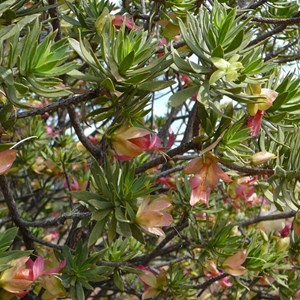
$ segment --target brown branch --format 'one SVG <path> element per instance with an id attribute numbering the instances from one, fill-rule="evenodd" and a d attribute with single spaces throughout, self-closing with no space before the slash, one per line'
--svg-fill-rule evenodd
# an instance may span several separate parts
<path id="1" fill-rule="evenodd" d="M 40 107 L 30 110 L 22 112 L 19 112 L 14 116 L 9 119 L 17 119 L 29 117 L 37 115 L 43 115 L 44 113 L 59 109 L 59 108 L 63 108 L 67 107 L 72 104 L 75 105 L 79 103 L 84 102 L 88 100 L 90 100 L 98 96 L 99 92 L 95 90 L 79 96 L 72 95 L 65 98 L 60 101 L 52 103 L 46 106 Z"/>
<path id="2" fill-rule="evenodd" d="M 82 219 L 87 218 L 91 216 L 91 212 L 77 212 L 77 210 L 73 210 L 72 212 L 67 213 L 60 215 L 62 216 L 57 217 L 41 219 L 34 221 L 28 221 L 20 217 L 19 216 L 19 221 L 22 226 L 27 227 L 51 227 L 59 225 L 64 223 L 66 220 L 71 219 Z M 6 217 L 2 219 L 0 219 L 0 226 L 5 224 L 12 220 L 12 218 L 10 217 Z"/>
<path id="3" fill-rule="evenodd" d="M 193 106 L 191 112 L 190 110 L 189 116 L 188 123 L 187 123 L 183 138 L 181 143 L 185 143 L 193 138 L 195 133 L 197 132 L 198 135 L 199 129 L 199 119 L 197 115 L 198 108 L 198 104 L 197 101 L 196 101 Z"/>
<path id="4" fill-rule="evenodd" d="M 0 187 L 2 191 L 3 195 L 11 217 L 13 222 L 19 227 L 19 230 L 23 238 L 25 245 L 28 250 L 34 250 L 34 246 L 31 233 L 30 232 L 27 227 L 24 223 L 18 211 L 16 203 L 14 199 L 13 195 L 6 177 L 2 174 L 0 177 Z"/>
<path id="5" fill-rule="evenodd" d="M 170 241 L 177 235 L 178 235 L 180 231 L 181 231 L 188 226 L 188 220 L 185 220 L 179 225 L 170 229 L 170 231 L 166 236 L 157 246 L 151 253 L 147 254 L 142 257 L 138 257 L 132 260 L 133 261 L 140 261 L 142 265 L 147 265 L 150 261 L 156 257 L 161 255 L 161 252 L 166 244 Z"/>
<path id="6" fill-rule="evenodd" d="M 166 157 L 170 157 L 171 158 L 176 155 L 185 153 L 186 152 L 193 149 L 198 149 L 200 146 L 200 144 L 193 141 L 188 142 L 188 143 L 181 145 L 174 149 L 172 149 L 166 152 L 164 156 L 161 156 L 156 158 L 151 161 L 144 164 L 136 169 L 136 173 L 141 173 L 153 167 L 166 162 Z"/>
<path id="7" fill-rule="evenodd" d="M 56 4 L 56 0 L 49 0 L 49 5 L 53 5 L 54 7 L 49 8 L 49 13 L 51 18 L 52 18 L 51 22 L 53 29 L 53 31 L 57 30 L 57 33 L 55 37 L 55 41 L 58 41 L 62 38 L 62 34 L 60 21 L 58 17 Z"/>
<path id="8" fill-rule="evenodd" d="M 99 148 L 88 139 L 85 135 L 80 125 L 80 123 L 76 112 L 72 104 L 71 106 L 67 107 L 70 119 L 73 127 L 79 139 L 86 149 L 97 159 L 102 156 L 102 152 L 100 148 L 99 146 Z"/>
<path id="9" fill-rule="evenodd" d="M 285 30 L 285 28 L 289 25 L 287 24 L 280 24 L 282 25 L 277 25 L 274 29 L 267 32 L 258 36 L 257 38 L 251 41 L 248 45 L 250 47 L 259 43 L 272 36 Z M 291 19 L 300 17 L 300 12 L 299 12 L 295 14 Z"/>
<path id="10" fill-rule="evenodd" d="M 284 64 L 282 63 L 292 62 L 298 60 L 300 60 L 300 54 L 296 55 L 289 55 L 283 56 L 283 58 L 273 61 L 278 64 Z"/>
<path id="11" fill-rule="evenodd" d="M 250 168 L 237 165 L 233 163 L 226 163 L 221 161 L 220 163 L 226 167 L 230 169 L 235 170 L 241 173 L 249 175 L 264 175 L 271 176 L 275 174 L 275 170 L 271 169 L 270 169 Z M 296 171 L 295 178 L 296 179 L 300 181 L 300 171 Z"/>
<path id="12" fill-rule="evenodd" d="M 281 25 L 279 24 L 286 25 L 291 25 L 300 23 L 300 17 L 298 17 L 282 19 L 267 18 L 261 17 L 254 17 L 250 20 L 252 21 L 260 23 L 270 24 Z"/>
<path id="13" fill-rule="evenodd" d="M 296 213 L 295 211 L 289 211 L 291 212 L 286 212 L 277 214 L 273 214 L 269 215 L 259 216 L 243 221 L 240 222 L 234 225 L 237 225 L 241 227 L 247 226 L 265 221 L 269 221 L 283 219 L 294 217 Z"/>
<path id="14" fill-rule="evenodd" d="M 256 9 L 261 6 L 265 3 L 269 1 L 270 0 L 262 0 L 258 1 L 256 3 L 250 4 L 250 5 L 245 8 L 247 9 L 254 9 L 252 10 Z"/>
<path id="15" fill-rule="evenodd" d="M 222 274 L 215 276 L 209 279 L 203 283 L 198 285 L 193 286 L 195 287 L 193 288 L 198 289 L 202 290 L 197 294 L 197 297 L 200 297 L 203 292 L 211 285 L 215 282 L 220 280 L 230 275 L 223 273 Z"/>

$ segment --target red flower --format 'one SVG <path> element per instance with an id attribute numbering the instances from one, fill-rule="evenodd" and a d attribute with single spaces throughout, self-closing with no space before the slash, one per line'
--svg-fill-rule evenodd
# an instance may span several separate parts
<path id="1" fill-rule="evenodd" d="M 141 27 L 136 25 L 133 20 L 132 18 L 128 18 L 124 16 L 118 15 L 114 15 L 116 16 L 112 16 L 112 24 L 118 29 L 120 29 L 123 23 L 125 22 L 125 27 L 127 27 L 129 29 L 141 30 L 143 28 Z"/>
<path id="2" fill-rule="evenodd" d="M 218 160 L 212 153 L 208 153 L 204 158 L 200 157 L 194 159 L 188 163 L 184 170 L 184 173 L 189 174 L 194 174 L 196 175 L 189 180 L 192 190 L 190 201 L 190 205 L 194 205 L 200 202 L 208 205 L 208 201 L 211 189 L 216 187 L 219 179 L 221 179 L 225 182 L 230 182 L 231 178 L 224 172 L 218 164 Z"/>
<path id="3" fill-rule="evenodd" d="M 256 114 L 253 116 L 251 116 L 248 118 L 247 127 L 250 128 L 250 135 L 253 136 L 257 136 L 260 131 L 261 126 L 263 117 L 265 112 L 260 110 L 258 110 Z"/>
<path id="4" fill-rule="evenodd" d="M 142 202 L 140 206 L 136 215 L 136 222 L 146 231 L 153 234 L 163 237 L 165 237 L 165 234 L 161 228 L 162 227 L 171 225 L 173 221 L 172 216 L 167 212 L 171 209 L 172 205 L 169 198 L 165 195 L 162 195 L 157 198 L 152 200 L 150 197 L 145 197 Z"/>
<path id="5" fill-rule="evenodd" d="M 129 160 L 134 158 L 146 151 L 160 150 L 164 150 L 170 148 L 174 142 L 175 139 L 174 134 L 170 134 L 169 140 L 166 147 L 161 147 L 161 141 L 157 135 L 151 134 L 148 130 L 140 128 L 124 126 L 119 129 L 115 132 L 112 137 L 112 145 L 116 153 L 116 158 L 120 160 Z"/>

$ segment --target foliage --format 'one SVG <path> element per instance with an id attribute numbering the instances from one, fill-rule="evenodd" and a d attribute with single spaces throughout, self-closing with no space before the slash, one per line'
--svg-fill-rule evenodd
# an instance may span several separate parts
<path id="1" fill-rule="evenodd" d="M 126 1 L 96 0 L 37 0 L 31 1 L 1 0 L 0 5 L 0 235 L 0 299 L 7 299 L 235 299 L 300 299 L 299 281 L 300 277 L 300 201 L 300 146 L 299 33 L 299 1 L 187 0 L 138 0 Z"/>

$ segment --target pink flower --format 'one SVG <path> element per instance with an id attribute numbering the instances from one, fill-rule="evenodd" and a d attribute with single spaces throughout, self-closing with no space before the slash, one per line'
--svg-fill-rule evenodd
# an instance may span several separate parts
<path id="1" fill-rule="evenodd" d="M 221 179 L 225 182 L 230 182 L 231 178 L 224 172 L 218 164 L 218 160 L 212 153 L 208 153 L 204 158 L 199 157 L 189 162 L 185 168 L 184 171 L 185 174 L 194 174 L 196 175 L 189 180 L 192 191 L 190 200 L 190 204 L 194 205 L 200 202 L 208 205 L 208 201 L 211 190 L 217 186 L 219 179 Z"/>
<path id="2" fill-rule="evenodd" d="M 265 112 L 260 110 L 258 110 L 256 114 L 253 116 L 251 116 L 248 118 L 247 127 L 250 128 L 250 135 L 253 136 L 257 136 L 260 131 L 261 126 L 263 117 Z"/>
<path id="3" fill-rule="evenodd" d="M 116 16 L 112 16 L 112 24 L 118 29 L 120 29 L 123 23 L 125 22 L 125 27 L 127 27 L 129 29 L 141 30 L 143 28 L 141 27 L 136 25 L 133 20 L 132 18 L 127 18 L 124 16 L 118 15 L 114 15 Z"/>
<path id="4" fill-rule="evenodd" d="M 27 255 L 26 257 L 22 257 L 11 262 L 12 267 L 2 272 L 0 279 L 0 286 L 5 290 L 12 294 L 22 297 L 27 294 L 30 290 L 33 282 L 43 275 L 47 275 L 58 272 L 66 265 L 66 260 L 62 261 L 59 266 L 46 271 L 44 269 L 44 257 L 37 257 L 35 261 L 32 261 Z"/>
<path id="5" fill-rule="evenodd" d="M 136 222 L 147 232 L 163 237 L 166 235 L 161 228 L 162 227 L 171 225 L 173 221 L 172 217 L 167 211 L 171 209 L 172 205 L 169 198 L 164 195 L 160 195 L 158 198 L 151 200 L 150 196 L 145 197 L 142 202 L 140 206 L 136 215 Z"/>
<path id="6" fill-rule="evenodd" d="M 157 179 L 156 182 L 164 185 L 166 188 L 171 189 L 176 189 L 176 186 L 174 178 L 170 177 L 161 177 Z"/>
<path id="7" fill-rule="evenodd" d="M 54 137 L 60 134 L 58 133 L 60 132 L 55 131 L 51 126 L 47 125 L 46 128 L 46 133 L 51 136 Z"/>
<path id="8" fill-rule="evenodd" d="M 263 164 L 277 157 L 276 156 L 276 155 L 272 153 L 265 151 L 261 151 L 263 152 L 258 152 L 251 156 L 251 158 L 252 164 L 256 166 L 257 165 Z"/>
<path id="9" fill-rule="evenodd" d="M 246 250 L 240 250 L 235 254 L 229 257 L 223 262 L 222 266 L 225 272 L 233 276 L 239 276 L 244 274 L 247 270 L 246 268 L 241 265 L 245 262 L 245 261 L 247 257 L 247 253 Z"/>
<path id="10" fill-rule="evenodd" d="M 183 75 L 180 75 L 180 78 L 182 82 L 182 87 L 186 87 L 191 85 L 192 83 L 192 82 L 189 76 L 185 74 L 181 74 Z"/>
<path id="11" fill-rule="evenodd" d="M 68 183 L 65 177 L 64 180 L 64 185 L 65 189 L 69 190 L 70 189 L 72 191 L 76 191 L 80 190 L 80 186 L 78 182 L 73 176 L 70 176 L 68 177 L 69 185 L 68 187 Z"/>
<path id="12" fill-rule="evenodd" d="M 96 137 L 95 137 L 91 135 L 87 138 L 94 144 L 98 144 L 99 142 Z"/>
<path id="13" fill-rule="evenodd" d="M 208 205 L 208 202 L 211 190 L 210 188 L 205 182 L 202 178 L 201 176 L 197 175 L 189 179 L 189 181 L 192 191 L 190 199 L 190 205 L 193 206 L 197 204 L 198 203 L 202 203 L 206 205 Z"/>
<path id="14" fill-rule="evenodd" d="M 261 205 L 264 201 L 264 199 L 262 195 L 259 196 L 255 193 L 253 193 L 247 200 L 247 202 L 248 206 L 252 207 L 254 206 Z"/>
<path id="15" fill-rule="evenodd" d="M 279 232 L 282 238 L 288 237 L 291 230 L 292 224 L 286 224 L 284 228 L 281 230 Z"/>
<path id="16" fill-rule="evenodd" d="M 16 158 L 17 151 L 16 150 L 8 149 L 6 150 L 0 151 L 0 175 L 2 175 L 8 171 L 11 167 Z"/>
<path id="17" fill-rule="evenodd" d="M 140 128 L 124 126 L 119 129 L 115 131 L 112 137 L 112 145 L 116 153 L 116 158 L 120 160 L 128 160 L 132 159 L 136 157 L 145 151 L 158 150 L 164 150 L 170 148 L 174 142 L 175 139 L 174 134 L 170 134 L 169 140 L 166 147 L 161 147 L 161 141 L 156 135 L 152 135 L 148 130 Z"/>
<path id="18" fill-rule="evenodd" d="M 29 259 L 29 257 L 22 257 L 12 261 L 10 264 L 12 267 L 6 270 L 1 274 L 0 281 L 0 286 L 5 290 L 13 294 L 17 295 L 21 297 L 27 294 L 31 288 L 31 286 L 34 280 L 33 274 L 33 270 L 26 267 L 26 263 Z"/>
<path id="19" fill-rule="evenodd" d="M 262 121 L 265 111 L 271 107 L 273 102 L 279 94 L 277 92 L 270 89 L 264 88 L 262 89 L 261 90 L 259 86 L 257 90 L 261 92 L 260 93 L 251 91 L 252 96 L 253 95 L 258 95 L 263 96 L 257 100 L 257 103 L 249 103 L 248 106 L 248 111 L 250 115 L 248 119 L 247 128 L 248 126 L 251 130 L 250 135 L 253 136 L 257 136 L 260 130 Z"/>
<path id="20" fill-rule="evenodd" d="M 142 299 L 156 298 L 160 293 L 166 289 L 167 285 L 167 273 L 163 268 L 158 275 L 154 274 L 156 273 L 149 268 L 148 268 L 141 266 L 137 267 L 142 270 L 144 271 L 139 275 L 139 279 L 144 283 L 144 292 L 142 296 Z"/>
<path id="21" fill-rule="evenodd" d="M 49 242 L 50 242 L 58 238 L 59 236 L 59 231 L 56 229 L 53 230 L 49 232 L 49 233 L 45 235 L 43 239 Z"/>
<path id="22" fill-rule="evenodd" d="M 206 264 L 205 265 L 204 271 L 204 275 L 209 278 L 221 275 L 224 272 L 219 271 L 216 265 L 214 260 L 208 260 Z M 228 275 L 227 277 L 220 279 L 218 282 L 221 286 L 226 287 L 231 287 L 232 285 L 231 281 L 230 283 L 230 278 Z"/>

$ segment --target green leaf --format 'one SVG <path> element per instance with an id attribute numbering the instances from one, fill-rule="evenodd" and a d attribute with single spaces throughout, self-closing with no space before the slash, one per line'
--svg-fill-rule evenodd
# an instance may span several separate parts
<path id="1" fill-rule="evenodd" d="M 3 151 L 10 148 L 16 144 L 14 143 L 3 143 L 5 144 L 1 143 L 0 144 L 0 151 Z"/>
<path id="2" fill-rule="evenodd" d="M 109 10 L 107 7 L 105 7 L 102 12 L 100 16 L 96 19 L 95 26 L 97 34 L 101 37 L 102 35 L 103 30 L 106 23 L 107 22 L 111 22 L 111 18 Z"/>
<path id="3" fill-rule="evenodd" d="M 31 90 L 38 94 L 38 95 L 51 98 L 63 97 L 72 94 L 72 92 L 66 89 L 56 88 L 51 88 L 53 89 L 46 88 L 38 82 L 36 78 L 32 77 L 26 77 L 26 79 L 31 85 Z"/>
<path id="4" fill-rule="evenodd" d="M 100 84 L 102 86 L 113 92 L 115 91 L 115 87 L 113 82 L 112 81 L 108 76 L 107 78 L 103 80 Z"/>
<path id="5" fill-rule="evenodd" d="M 18 82 L 15 82 L 14 85 L 17 91 L 22 95 L 26 94 L 29 90 L 29 88 L 25 85 Z"/>
<path id="6" fill-rule="evenodd" d="M 192 86 L 178 91 L 172 95 L 169 99 L 169 105 L 173 107 L 176 107 L 184 103 L 187 99 L 191 97 L 198 92 L 199 88 L 199 86 Z"/>
<path id="7" fill-rule="evenodd" d="M 169 87 L 175 83 L 175 81 L 150 81 L 148 82 L 144 82 L 137 86 L 139 90 L 147 91 L 152 92 L 158 91 L 166 88 Z"/>
<path id="8" fill-rule="evenodd" d="M 69 38 L 68 40 L 71 46 L 83 60 L 89 64 L 89 65 L 94 66 L 95 66 L 94 59 L 93 57 L 88 51 L 83 44 L 80 36 L 80 42 L 72 38 Z"/>
<path id="9" fill-rule="evenodd" d="M 10 263 L 13 260 L 17 259 L 21 257 L 28 256 L 33 252 L 31 251 L 15 250 L 11 250 L 13 251 L 5 252 L 1 253 L 0 256 L 0 266 L 3 265 Z"/>
<path id="10" fill-rule="evenodd" d="M 279 113 L 271 115 L 267 115 L 263 118 L 265 119 L 269 121 L 269 122 L 278 123 L 284 119 L 285 119 L 285 118 L 287 114 L 287 112 L 283 112 Z"/>
<path id="11" fill-rule="evenodd" d="M 223 58 L 224 56 L 224 51 L 221 45 L 218 45 L 212 52 L 211 56 L 214 57 Z"/>
<path id="12" fill-rule="evenodd" d="M 95 199 L 101 201 L 106 200 L 102 198 L 104 197 L 99 196 L 98 194 L 86 191 L 71 191 L 70 194 L 76 198 L 85 202 L 87 202 L 92 199 Z"/>
<path id="13" fill-rule="evenodd" d="M 13 242 L 18 232 L 18 228 L 14 227 L 9 229 L 8 229 L 4 232 L 0 234 L 0 253 L 1 253 L 7 250 Z"/>
<path id="14" fill-rule="evenodd" d="M 77 281 L 76 284 L 75 289 L 76 287 L 76 298 L 74 299 L 79 300 L 85 300 L 85 296 L 83 288 L 81 283 Z"/>
<path id="15" fill-rule="evenodd" d="M 174 48 L 172 48 L 172 52 L 175 65 L 178 67 L 181 72 L 195 73 L 200 74 L 202 73 L 205 74 L 211 71 L 211 69 L 206 67 L 200 66 L 202 65 L 197 64 L 192 61 L 186 60 L 181 58 L 178 53 Z"/>
<path id="16" fill-rule="evenodd" d="M 114 283 L 121 291 L 124 290 L 124 284 L 122 279 L 120 275 L 118 270 L 115 270 L 113 275 L 113 279 Z"/>
<path id="17" fill-rule="evenodd" d="M 88 241 L 88 247 L 90 247 L 95 244 L 97 240 L 101 237 L 103 231 L 107 220 L 105 218 L 100 221 L 96 222 L 96 223 L 93 228 L 90 234 Z"/>
<path id="18" fill-rule="evenodd" d="M 7 0 L 5 1 L 4 2 L 0 4 L 0 16 L 13 5 L 20 0 Z"/>
<path id="19" fill-rule="evenodd" d="M 243 42 L 244 38 L 244 32 L 242 29 L 234 38 L 232 41 L 225 50 L 226 53 L 229 53 L 236 50 L 240 47 Z"/>
<path id="20" fill-rule="evenodd" d="M 119 67 L 119 73 L 122 75 L 124 75 L 127 70 L 132 66 L 135 56 L 135 51 L 132 51 L 124 58 Z"/>
<path id="21" fill-rule="evenodd" d="M 225 39 L 227 34 L 230 30 L 234 22 L 236 14 L 236 9 L 232 9 L 223 21 L 222 24 L 221 31 L 220 29 L 218 40 L 218 41 L 221 45 Z"/>
<path id="22" fill-rule="evenodd" d="M 92 212 L 92 219 L 96 221 L 100 221 L 107 217 L 111 212 L 111 209 L 106 209 L 104 210 L 99 210 Z"/>

